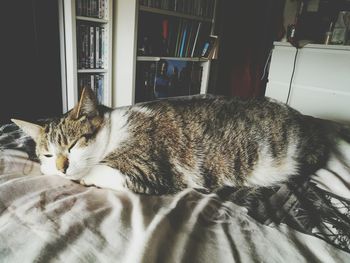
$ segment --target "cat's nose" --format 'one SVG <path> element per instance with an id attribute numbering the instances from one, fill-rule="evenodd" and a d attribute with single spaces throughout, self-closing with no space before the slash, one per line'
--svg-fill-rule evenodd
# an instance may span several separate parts
<path id="1" fill-rule="evenodd" d="M 59 155 L 56 160 L 56 166 L 58 170 L 65 174 L 67 170 L 69 165 L 69 161 L 67 157 L 62 155 Z"/>

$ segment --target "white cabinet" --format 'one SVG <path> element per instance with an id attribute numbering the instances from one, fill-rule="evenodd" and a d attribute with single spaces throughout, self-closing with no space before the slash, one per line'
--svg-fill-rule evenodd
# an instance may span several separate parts
<path id="1" fill-rule="evenodd" d="M 350 46 L 309 44 L 298 50 L 298 51 L 288 43 L 282 42 L 275 42 L 271 60 L 268 82 L 265 95 L 274 98 L 287 104 L 305 114 L 327 119 L 350 122 Z M 295 64 L 294 74 L 292 79 L 294 60 Z"/>

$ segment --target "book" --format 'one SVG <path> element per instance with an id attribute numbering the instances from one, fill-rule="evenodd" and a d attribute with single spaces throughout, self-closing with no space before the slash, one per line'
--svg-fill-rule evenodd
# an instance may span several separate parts
<path id="1" fill-rule="evenodd" d="M 154 100 L 154 83 L 157 65 L 157 62 L 139 62 L 137 65 L 136 75 L 135 94 L 135 102 L 142 102 L 152 100 Z"/>
<path id="2" fill-rule="evenodd" d="M 101 27 L 97 26 L 95 28 L 95 66 L 96 68 L 100 68 L 101 67 L 100 62 L 100 28 Z"/>
<path id="3" fill-rule="evenodd" d="M 168 46 L 169 56 L 174 56 L 175 52 L 176 38 L 177 34 L 177 30 L 178 24 L 177 22 L 173 20 L 169 20 L 169 29 Z"/>
<path id="4" fill-rule="evenodd" d="M 182 36 L 180 49 L 179 53 L 179 57 L 183 57 L 184 55 L 184 49 L 186 41 L 187 34 L 188 28 L 188 23 L 186 23 L 184 27 Z"/>
<path id="5" fill-rule="evenodd" d="M 217 59 L 218 57 L 219 41 L 219 39 L 218 36 L 214 42 L 213 46 L 209 54 L 208 55 L 208 59 Z"/>
<path id="6" fill-rule="evenodd" d="M 103 75 L 97 75 L 97 84 L 96 82 L 97 89 L 96 93 L 98 102 L 99 104 L 103 104 L 103 98 L 104 100 L 103 93 L 103 89 L 104 79 Z"/>
<path id="7" fill-rule="evenodd" d="M 88 87 L 92 89 L 95 93 L 99 104 L 103 104 L 104 84 L 104 75 L 102 74 L 92 74 L 84 73 L 78 75 L 78 91 L 80 95 L 82 91 L 85 87 Z"/>
<path id="8" fill-rule="evenodd" d="M 209 56 L 212 56 L 212 53 L 217 42 L 217 36 L 213 35 L 209 35 L 203 45 L 203 47 L 200 56 L 206 58 L 212 58 Z"/>
<path id="9" fill-rule="evenodd" d="M 95 44 L 94 39 L 95 29 L 93 25 L 89 26 L 89 45 L 89 68 L 95 68 Z"/>
<path id="10" fill-rule="evenodd" d="M 101 30 L 101 68 L 105 68 L 108 66 L 106 65 L 107 59 L 107 54 L 106 47 L 107 49 L 106 36 L 106 32 L 104 27 L 102 27 Z"/>
<path id="11" fill-rule="evenodd" d="M 168 19 L 164 19 L 162 22 L 162 33 L 161 50 L 161 55 L 164 56 L 168 56 L 169 54 L 169 45 L 168 41 L 169 31 L 169 21 Z"/>
<path id="12" fill-rule="evenodd" d="M 186 44 L 186 48 L 185 57 L 191 57 L 191 48 L 193 44 L 195 33 L 196 26 L 196 22 L 192 21 L 190 23 L 190 30 L 188 35 L 188 39 Z"/>
<path id="13" fill-rule="evenodd" d="M 198 39 L 201 26 L 202 22 L 199 22 L 197 28 L 195 37 L 194 42 L 192 46 L 191 58 L 192 57 L 194 57 L 195 53 L 195 51 Z"/>
<path id="14" fill-rule="evenodd" d="M 177 37 L 175 49 L 174 56 L 179 56 L 180 45 L 183 31 L 183 24 L 184 24 L 183 20 L 180 20 L 179 24 Z"/>
<path id="15" fill-rule="evenodd" d="M 98 18 L 105 18 L 106 11 L 106 7 L 108 4 L 108 0 L 77 0 L 76 5 L 76 15 L 78 16 L 82 16 Z"/>

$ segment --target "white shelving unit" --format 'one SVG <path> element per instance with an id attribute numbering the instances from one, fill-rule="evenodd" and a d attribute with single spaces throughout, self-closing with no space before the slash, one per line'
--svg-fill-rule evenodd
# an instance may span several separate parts
<path id="1" fill-rule="evenodd" d="M 103 104 L 112 107 L 131 105 L 135 103 L 136 66 L 138 62 L 145 61 L 158 61 L 162 59 L 190 61 L 200 63 L 203 68 L 200 94 L 205 94 L 207 91 L 210 67 L 210 60 L 201 58 L 166 57 L 148 56 L 137 56 L 137 41 L 139 12 L 146 12 L 154 14 L 162 15 L 211 23 L 211 28 L 214 29 L 216 0 L 211 0 L 215 2 L 213 11 L 214 17 L 208 18 L 155 8 L 148 7 L 139 5 L 139 0 L 107 0 L 108 10 L 106 17 L 103 19 L 76 15 L 76 7 L 77 0 L 58 0 L 60 9 L 61 54 L 62 68 L 62 81 L 63 113 L 74 107 L 78 100 L 78 76 L 81 74 L 103 74 L 105 78 L 104 95 Z M 108 54 L 105 68 L 101 69 L 79 69 L 77 55 L 77 23 L 81 22 L 92 23 L 103 26 L 107 33 Z"/>
<path id="2" fill-rule="evenodd" d="M 104 19 L 76 15 L 77 0 L 59 0 L 60 29 L 61 39 L 62 82 L 63 112 L 65 112 L 74 107 L 78 100 L 78 78 L 79 74 L 104 74 L 103 99 L 103 105 L 112 106 L 112 73 L 113 65 L 112 61 L 113 25 L 113 0 L 104 0 L 107 7 L 106 13 Z M 107 46 L 106 50 L 107 54 L 103 69 L 99 68 L 95 69 L 78 69 L 77 56 L 78 52 L 77 47 L 77 23 L 78 21 L 91 23 L 95 25 L 103 26 L 106 34 L 106 42 Z"/>
<path id="3" fill-rule="evenodd" d="M 137 56 L 137 61 L 159 61 L 163 59 L 173 59 L 185 61 L 200 62 L 205 62 L 210 61 L 206 58 L 202 58 L 196 57 L 191 58 L 187 57 L 166 57 L 158 56 L 160 57 L 154 56 Z"/>
<path id="4" fill-rule="evenodd" d="M 213 0 L 214 3 L 213 18 L 208 18 L 167 10 L 139 5 L 139 0 L 118 0 L 114 6 L 114 41 L 113 58 L 115 69 L 113 79 L 113 106 L 117 107 L 122 106 L 131 105 L 135 103 L 135 93 L 136 67 L 137 63 L 143 61 L 160 61 L 161 59 L 199 62 L 203 68 L 200 93 L 204 95 L 207 91 L 210 67 L 210 60 L 196 57 L 172 57 L 150 56 L 137 56 L 137 47 L 138 21 L 140 12 L 146 12 L 155 14 L 211 23 L 211 33 L 213 33 L 216 12 L 217 0 Z"/>

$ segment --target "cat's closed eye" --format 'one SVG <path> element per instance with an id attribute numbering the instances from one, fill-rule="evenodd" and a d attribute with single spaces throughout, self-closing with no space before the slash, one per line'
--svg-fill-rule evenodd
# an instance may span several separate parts
<path id="1" fill-rule="evenodd" d="M 82 140 L 85 140 L 87 142 L 91 139 L 92 135 L 90 134 L 85 134 L 83 135 L 78 139 L 73 142 L 68 149 L 68 152 L 70 152 L 72 148 L 74 148 L 77 143 Z"/>
<path id="2" fill-rule="evenodd" d="M 68 148 L 68 152 L 72 151 L 71 150 L 81 138 L 80 138 L 76 140 L 70 145 L 70 147 Z"/>
<path id="3" fill-rule="evenodd" d="M 54 156 L 51 154 L 44 154 L 45 157 L 50 158 Z"/>

